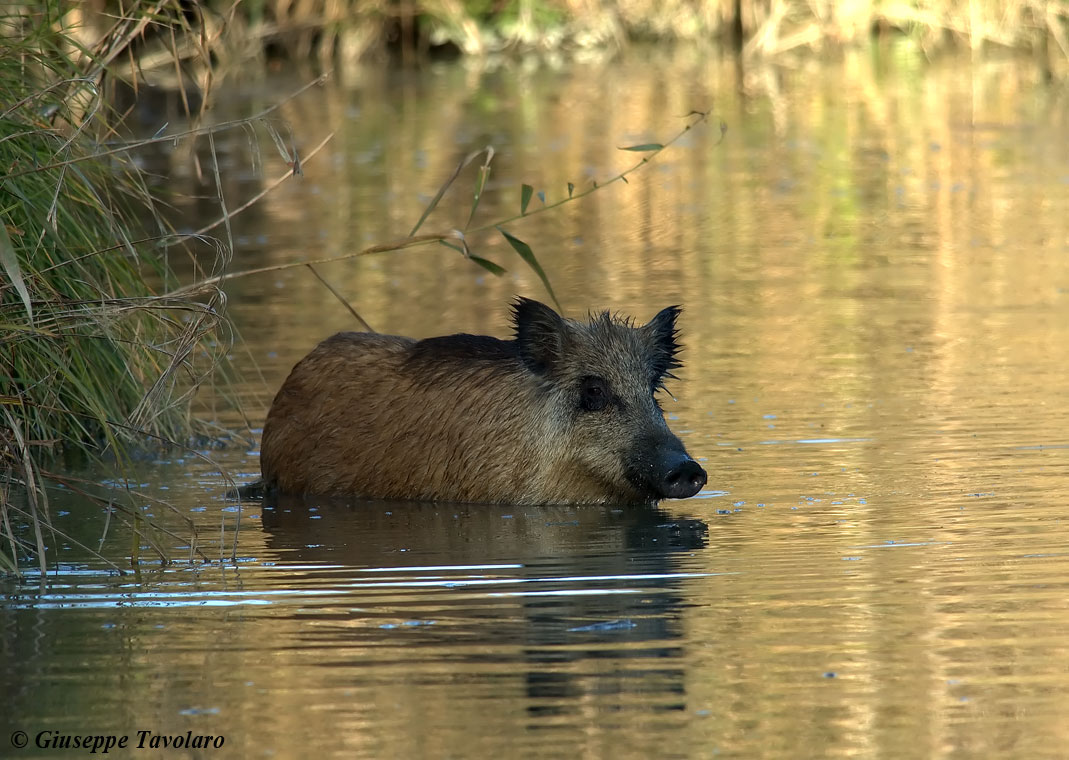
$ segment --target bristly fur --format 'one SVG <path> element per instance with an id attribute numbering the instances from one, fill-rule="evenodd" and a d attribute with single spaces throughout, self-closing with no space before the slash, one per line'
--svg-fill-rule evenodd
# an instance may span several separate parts
<path id="1" fill-rule="evenodd" d="M 654 358 L 654 367 L 658 380 L 655 385 L 659 388 L 664 387 L 664 379 L 678 379 L 671 371 L 682 367 L 682 362 L 678 357 L 681 347 L 678 340 L 679 331 L 677 325 L 677 319 L 682 310 L 680 306 L 674 305 L 665 308 L 654 317 L 647 326 L 653 333 L 658 350 Z"/>
<path id="2" fill-rule="evenodd" d="M 368 333 L 341 333 L 324 341 L 295 366 L 274 400 L 262 434 L 261 462 L 265 483 L 282 493 L 343 494 L 367 498 L 527 504 L 635 503 L 694 494 L 706 477 L 668 427 L 653 394 L 678 365 L 675 321 L 680 308 L 669 306 L 642 327 L 625 317 L 603 312 L 584 323 L 564 318 L 544 304 L 519 297 L 512 306 L 515 340 L 462 334 L 420 340 Z M 676 469 L 685 463 L 689 485 L 680 486 Z M 602 395 L 598 404 L 588 401 L 592 381 Z"/>
<path id="3" fill-rule="evenodd" d="M 512 341 L 505 341 L 489 336 L 461 334 L 428 338 L 418 341 L 413 345 L 409 359 L 410 363 L 431 362 L 447 363 L 451 361 L 459 362 L 478 361 L 492 362 L 519 358 L 516 343 Z"/>
<path id="4" fill-rule="evenodd" d="M 634 318 L 605 310 L 597 313 L 591 312 L 586 325 L 563 318 L 544 304 L 519 296 L 511 306 L 518 356 L 531 371 L 541 376 L 552 376 L 563 358 L 568 355 L 569 330 L 588 328 L 592 331 L 607 336 L 620 327 L 642 332 L 650 336 L 651 351 L 648 357 L 653 387 L 657 389 L 663 388 L 666 379 L 679 379 L 671 371 L 683 366 L 677 355 L 681 349 L 678 340 L 677 319 L 682 310 L 677 304 L 663 309 L 646 325 L 637 328 Z"/>

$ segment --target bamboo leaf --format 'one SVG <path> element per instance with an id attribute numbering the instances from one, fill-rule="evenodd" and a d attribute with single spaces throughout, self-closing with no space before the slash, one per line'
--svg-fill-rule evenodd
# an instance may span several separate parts
<path id="1" fill-rule="evenodd" d="M 533 187 L 528 184 L 523 184 L 521 187 L 521 215 L 525 214 L 533 193 Z"/>
<path id="2" fill-rule="evenodd" d="M 567 185 L 569 198 L 573 197 L 574 187 L 575 187 L 573 183 L 569 182 Z"/>
<path id="3" fill-rule="evenodd" d="M 662 150 L 665 146 L 660 143 L 649 143 L 645 144 L 617 148 L 620 150 L 639 152 L 645 152 Z"/>
<path id="4" fill-rule="evenodd" d="M 19 264 L 17 256 L 5 223 L 0 218 L 0 264 L 21 298 L 25 307 L 30 324 L 33 324 L 33 311 L 31 298 L 23 277 L 22 270 Z"/>
<path id="5" fill-rule="evenodd" d="M 457 244 L 446 240 L 439 240 L 440 244 L 460 253 L 466 258 L 497 276 L 504 274 L 507 270 L 499 265 L 486 259 L 473 255 L 467 245 L 466 240 L 461 236 L 457 236 L 461 244 Z"/>
<path id="6" fill-rule="evenodd" d="M 494 262 L 488 260 L 477 256 L 472 255 L 468 257 L 472 261 L 490 272 L 496 276 L 500 276 L 507 272 L 507 270 Z"/>
<path id="7" fill-rule="evenodd" d="M 546 199 L 544 191 L 538 191 L 537 196 L 544 205 L 546 203 Z"/>
<path id="8" fill-rule="evenodd" d="M 498 231 L 502 234 L 512 247 L 531 268 L 541 280 L 548 293 L 559 311 L 563 310 L 556 296 L 544 271 L 528 244 L 512 235 L 501 227 L 497 227 Z"/>

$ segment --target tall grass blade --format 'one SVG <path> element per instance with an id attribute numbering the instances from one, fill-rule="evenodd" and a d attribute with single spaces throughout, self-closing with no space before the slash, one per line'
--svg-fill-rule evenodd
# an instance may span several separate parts
<path id="1" fill-rule="evenodd" d="M 409 233 L 409 237 L 414 237 L 427 218 L 434 210 L 445 194 L 463 170 L 474 160 L 484 152 L 484 150 L 479 150 L 468 154 L 456 167 L 450 177 L 446 180 L 426 207 L 416 224 Z"/>
<path id="2" fill-rule="evenodd" d="M 324 278 L 312 264 L 307 264 L 308 268 L 317 279 L 321 282 L 364 328 L 368 332 L 374 333 L 376 332 L 370 325 L 355 309 L 343 295 L 330 283 Z"/>
<path id="3" fill-rule="evenodd" d="M 276 149 L 283 160 L 292 170 L 292 176 L 303 176 L 303 170 L 301 164 L 301 160 L 296 147 L 294 143 L 292 133 L 290 136 L 290 147 L 287 148 L 285 141 L 277 129 L 266 118 L 262 118 L 260 121 L 271 138 L 275 145 Z"/>
<path id="4" fill-rule="evenodd" d="M 19 543 L 12 528 L 9 511 L 9 503 L 10 486 L 6 481 L 0 481 L 0 518 L 3 524 L 2 536 L 5 540 L 0 545 L 6 544 L 10 549 L 10 557 L 5 553 L 0 556 L 0 565 L 12 574 L 19 575 L 18 558 L 18 549 Z"/>
<path id="5" fill-rule="evenodd" d="M 18 293 L 25 307 L 29 324 L 33 326 L 33 306 L 29 291 L 26 286 L 21 267 L 7 228 L 5 213 L 4 218 L 0 218 L 0 262 L 8 278 Z"/>
<path id="6" fill-rule="evenodd" d="M 43 519 L 47 521 L 47 512 L 43 516 L 39 506 L 39 495 L 43 495 L 43 490 L 36 474 L 32 455 L 18 419 L 13 415 L 9 407 L 4 407 L 3 412 L 8 430 L 12 434 L 16 447 L 17 463 L 23 469 L 23 484 L 29 505 L 29 517 L 33 526 L 38 563 L 43 577 L 46 570 L 46 558 L 42 527 Z"/>
<path id="7" fill-rule="evenodd" d="M 292 160 L 287 147 L 283 138 L 276 128 L 266 118 L 259 120 L 271 138 L 281 158 L 288 164 Z"/>

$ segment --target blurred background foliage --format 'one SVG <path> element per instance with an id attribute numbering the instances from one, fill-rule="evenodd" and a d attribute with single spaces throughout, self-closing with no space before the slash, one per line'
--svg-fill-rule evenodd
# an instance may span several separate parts
<path id="1" fill-rule="evenodd" d="M 173 22 L 155 28 L 155 45 L 145 42 L 141 63 L 168 62 L 174 49 L 203 52 L 207 48 L 217 61 L 258 57 L 302 61 L 317 59 L 323 64 L 350 62 L 391 53 L 409 59 L 428 54 L 446 55 L 606 48 L 638 41 L 688 41 L 721 43 L 741 50 L 747 56 L 769 57 L 800 50 L 819 51 L 860 44 L 885 35 L 909 35 L 931 57 L 948 48 L 964 46 L 976 52 L 1004 48 L 1034 51 L 1040 66 L 1052 70 L 1069 56 L 1069 3 L 1047 0 L 695 0 L 337 0 L 228 0 L 139 3 L 94 0 L 70 4 L 68 26 L 83 44 L 88 44 L 118 17 L 171 13 L 196 24 L 196 34 L 178 49 L 170 42 L 175 30 Z"/>

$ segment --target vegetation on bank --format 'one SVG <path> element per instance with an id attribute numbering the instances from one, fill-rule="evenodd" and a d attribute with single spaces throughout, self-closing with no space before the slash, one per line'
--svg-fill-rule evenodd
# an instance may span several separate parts
<path id="1" fill-rule="evenodd" d="M 37 555 L 43 567 L 46 544 L 54 544 L 56 534 L 49 523 L 48 483 L 82 491 L 85 485 L 56 471 L 51 463 L 58 453 L 108 458 L 121 464 L 133 444 L 188 443 L 192 436 L 214 433 L 191 414 L 189 402 L 199 385 L 213 374 L 227 347 L 221 291 L 199 292 L 196 298 L 160 295 L 176 283 L 167 261 L 181 251 L 156 199 L 130 157 L 135 145 L 119 139 L 123 118 L 109 106 L 110 62 L 130 51 L 139 33 L 135 19 L 121 19 L 90 48 L 73 44 L 58 3 L 47 3 L 26 14 L 7 6 L 0 14 L 0 203 L 0 530 L 7 551 L 0 552 L 0 569 L 16 570 L 21 555 Z M 109 504 L 117 522 L 142 523 L 135 509 L 118 493 L 103 499 L 87 490 L 86 495 Z M 220 244 L 212 268 L 225 264 L 229 250 Z"/>

